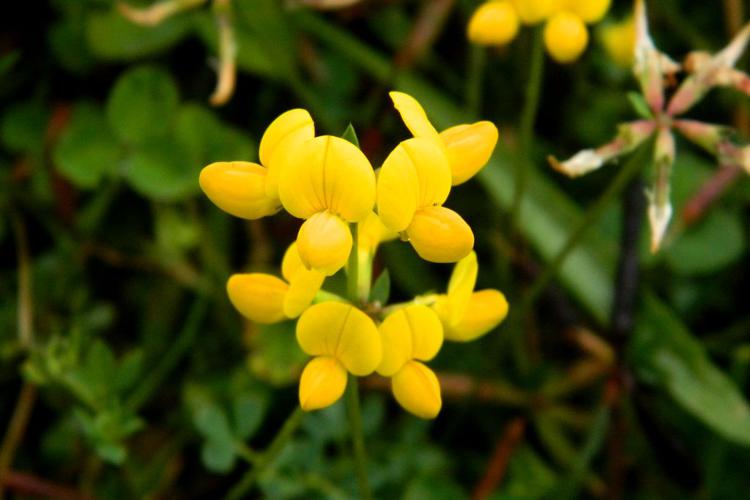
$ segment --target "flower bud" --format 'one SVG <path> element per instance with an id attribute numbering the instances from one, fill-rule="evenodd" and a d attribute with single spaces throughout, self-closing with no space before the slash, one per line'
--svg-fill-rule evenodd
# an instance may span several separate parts
<path id="1" fill-rule="evenodd" d="M 442 404 L 439 381 L 433 371 L 423 364 L 417 361 L 408 361 L 399 372 L 392 377 L 392 390 L 395 398 L 402 407 L 420 418 L 433 419 L 439 414 Z"/>
<path id="2" fill-rule="evenodd" d="M 481 121 L 470 125 L 466 124 L 449 128 L 440 133 L 440 137 L 445 145 L 452 173 L 452 185 L 459 185 L 470 179 L 488 163 L 498 141 L 498 131 L 496 126 L 488 121 Z"/>
<path id="3" fill-rule="evenodd" d="M 545 27 L 544 32 L 544 39 L 547 50 L 551 57 L 556 61 L 563 64 L 570 63 L 578 59 L 585 49 L 588 43 L 588 32 L 586 27 L 581 18 L 576 15 L 566 11 L 562 11 L 550 18 Z"/>
<path id="4" fill-rule="evenodd" d="M 203 168 L 200 174 L 199 183 L 206 196 L 218 207 L 229 214 L 242 218 L 253 220 L 276 213 L 281 208 L 278 200 L 266 196 L 265 186 L 267 169 L 255 163 L 239 161 L 231 162 L 215 162 Z"/>
<path id="5" fill-rule="evenodd" d="M 333 357 L 321 356 L 313 359 L 306 365 L 301 376 L 299 387 L 299 401 L 303 410 L 310 411 L 327 407 L 339 400 L 345 391 L 347 380 L 347 373 L 342 364 Z"/>
<path id="6" fill-rule="evenodd" d="M 467 28 L 467 36 L 471 42 L 482 45 L 505 45 L 514 39 L 518 32 L 519 26 L 518 14 L 510 1 L 504 0 L 486 2 L 478 7 L 472 15 Z"/>
<path id="7" fill-rule="evenodd" d="M 230 300 L 234 306 L 242 315 L 255 322 L 266 324 L 275 323 L 285 319 L 283 303 L 288 286 L 283 280 L 271 275 L 259 273 L 251 273 L 249 274 L 236 274 L 231 276 L 227 283 L 227 290 Z"/>
<path id="8" fill-rule="evenodd" d="M 470 226 L 455 212 L 442 206 L 430 206 L 417 211 L 411 223 L 406 232 L 410 242 L 420 257 L 430 262 L 443 263 L 457 262 L 468 254 L 472 250 L 474 243 L 474 236 Z"/>

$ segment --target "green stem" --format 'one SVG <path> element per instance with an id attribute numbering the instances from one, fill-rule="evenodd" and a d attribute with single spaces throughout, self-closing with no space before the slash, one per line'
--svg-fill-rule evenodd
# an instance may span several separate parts
<path id="1" fill-rule="evenodd" d="M 521 116 L 519 130 L 519 141 L 521 158 L 517 158 L 515 162 L 514 183 L 514 192 L 511 206 L 510 219 L 510 229 L 514 232 L 518 221 L 522 199 L 528 179 L 527 170 L 533 166 L 532 155 L 534 126 L 540 102 L 541 90 L 543 79 L 544 61 L 543 28 L 539 26 L 535 28 L 531 53 L 531 61 L 526 94 Z"/>
<path id="2" fill-rule="evenodd" d="M 569 255 L 581 241 L 590 227 L 595 223 L 610 203 L 615 200 L 623 189 L 630 181 L 645 165 L 652 149 L 653 141 L 649 141 L 640 147 L 620 169 L 617 175 L 607 188 L 587 211 L 572 232 L 563 246 L 531 286 L 525 295 L 521 306 L 522 310 L 532 305 L 533 303 L 544 290 L 550 281 L 555 277 Z"/>
<path id="3" fill-rule="evenodd" d="M 195 301 L 191 309 L 185 324 L 177 339 L 171 345 L 169 349 L 161 358 L 159 363 L 131 395 L 127 401 L 126 406 L 133 411 L 137 411 L 152 395 L 162 384 L 183 356 L 193 344 L 207 311 L 207 297 L 199 296 Z"/>
<path id="4" fill-rule="evenodd" d="M 0 500 L 4 497 L 4 479 L 11 467 L 16 452 L 25 432 L 36 398 L 36 388 L 31 382 L 25 381 L 22 387 L 9 424 L 0 447 Z"/>
<path id="5" fill-rule="evenodd" d="M 304 413 L 301 407 L 297 406 L 293 412 L 287 419 L 278 433 L 268 447 L 257 460 L 255 466 L 250 469 L 230 491 L 225 498 L 225 500 L 234 500 L 248 496 L 247 492 L 252 488 L 262 472 L 275 460 L 291 438 L 298 427 Z"/>
<path id="6" fill-rule="evenodd" d="M 359 388 L 357 379 L 354 375 L 349 375 L 348 385 L 346 398 L 347 408 L 351 429 L 357 479 L 362 500 L 372 500 L 372 494 L 369 487 L 367 471 L 367 461 L 361 419 L 361 411 L 359 397 Z"/>
<path id="7" fill-rule="evenodd" d="M 358 224 L 355 223 L 350 224 L 352 239 L 352 248 L 350 252 L 347 269 L 347 293 L 349 300 L 356 304 L 359 302 L 358 278 L 359 270 L 358 245 Z"/>
<path id="8" fill-rule="evenodd" d="M 26 227 L 21 218 L 18 214 L 13 213 L 12 218 L 12 224 L 14 229 L 16 240 L 18 268 L 18 302 L 17 306 L 18 322 L 18 332 L 19 342 L 22 348 L 27 349 L 31 349 L 33 342 L 33 302 L 32 291 L 31 268 L 28 245 L 28 238 Z"/>

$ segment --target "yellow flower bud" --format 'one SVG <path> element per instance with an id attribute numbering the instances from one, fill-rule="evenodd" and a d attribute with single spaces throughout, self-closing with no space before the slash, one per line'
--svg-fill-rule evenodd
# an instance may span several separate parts
<path id="1" fill-rule="evenodd" d="M 299 388 L 299 401 L 303 410 L 310 411 L 327 407 L 336 402 L 343 395 L 347 381 L 347 374 L 342 364 L 334 358 L 326 356 L 321 356 L 313 359 L 306 365 L 301 376 Z"/>
<path id="2" fill-rule="evenodd" d="M 348 304 L 337 302 L 323 302 L 308 308 L 299 318 L 296 330 L 297 341 L 304 352 L 312 356 L 327 356 L 337 359 L 351 373 L 358 376 L 370 375 L 377 367 L 382 359 L 382 347 L 380 335 L 372 319 L 360 310 Z"/>
<path id="3" fill-rule="evenodd" d="M 447 208 L 439 206 L 430 206 L 418 210 L 406 232 L 411 243 L 421 258 L 431 262 L 442 263 L 456 262 L 467 255 L 472 250 L 474 243 L 474 236 L 470 227 L 457 213 Z"/>
<path id="4" fill-rule="evenodd" d="M 505 45 L 516 37 L 519 27 L 519 17 L 516 10 L 510 1 L 504 0 L 496 1 L 492 0 L 484 3 L 475 10 L 470 19 L 467 30 L 467 36 L 471 42 L 482 45 Z"/>
<path id="5" fill-rule="evenodd" d="M 247 219 L 256 219 L 276 213 L 281 208 L 278 200 L 267 196 L 265 191 L 266 169 L 260 165 L 251 162 L 233 161 L 231 162 L 215 162 L 203 168 L 200 174 L 199 181 L 201 188 L 210 200 L 221 209 L 232 215 Z"/>
<path id="6" fill-rule="evenodd" d="M 227 290 L 230 300 L 236 309 L 244 316 L 253 321 L 266 324 L 278 322 L 285 319 L 283 303 L 288 286 L 284 281 L 272 275 L 256 273 L 236 274 L 231 276 L 227 283 Z"/>
<path id="7" fill-rule="evenodd" d="M 578 16 L 586 23 L 591 24 L 600 21 L 606 14 L 611 4 L 611 0 L 565 0 L 565 8 L 569 11 Z"/>
<path id="8" fill-rule="evenodd" d="M 439 412 L 442 404 L 439 381 L 433 371 L 423 364 L 417 361 L 408 361 L 401 370 L 392 377 L 392 390 L 395 398 L 402 407 L 420 418 L 429 419 L 435 418 Z"/>
<path id="9" fill-rule="evenodd" d="M 448 323 L 454 325 L 461 321 L 465 313 L 472 296 L 476 282 L 478 273 L 478 265 L 476 253 L 472 251 L 465 257 L 458 262 L 455 266 L 448 284 L 447 294 L 450 299 L 451 306 L 450 313 L 448 317 Z"/>
<path id="10" fill-rule="evenodd" d="M 617 64 L 625 68 L 629 68 L 634 64 L 635 42 L 636 35 L 634 18 L 631 16 L 620 22 L 607 25 L 602 27 L 599 32 L 600 39 L 606 51 L 612 60 Z"/>
<path id="11" fill-rule="evenodd" d="M 552 15 L 559 10 L 561 0 L 514 0 L 515 5 L 521 22 L 527 25 L 537 24 Z"/>
<path id="12" fill-rule="evenodd" d="M 439 134 L 446 148 L 452 171 L 452 182 L 454 186 L 464 183 L 472 177 L 488 163 L 498 140 L 498 131 L 496 126 L 488 121 L 481 121 L 470 125 L 466 124 L 448 128 Z"/>
<path id="13" fill-rule="evenodd" d="M 319 271 L 307 269 L 302 262 L 295 241 L 287 250 L 282 261 L 282 275 L 289 284 L 288 290 L 284 298 L 283 305 L 284 314 L 290 318 L 294 318 L 298 316 L 311 304 L 322 285 L 325 278 L 325 274 Z"/>
<path id="14" fill-rule="evenodd" d="M 265 186 L 267 195 L 272 198 L 278 198 L 278 177 L 285 161 L 285 156 L 296 149 L 304 142 L 313 138 L 315 133 L 313 119 L 305 109 L 293 109 L 282 114 L 271 123 L 262 136 L 259 148 L 259 155 L 261 163 L 268 169 L 268 178 Z"/>
<path id="15" fill-rule="evenodd" d="M 339 217 L 328 212 L 324 211 L 315 214 L 303 223 L 298 233 L 297 246 L 301 260 L 308 269 L 318 270 L 327 275 L 333 275 L 346 264 L 352 247 L 352 236 L 348 225 Z"/>
<path id="16" fill-rule="evenodd" d="M 583 21 L 579 16 L 567 11 L 562 11 L 550 18 L 544 30 L 544 39 L 547 50 L 551 57 L 558 62 L 563 64 L 572 62 L 579 58 L 585 49 L 588 43 L 588 31 Z"/>
<path id="17" fill-rule="evenodd" d="M 466 342 L 473 340 L 489 332 L 504 320 L 507 315 L 509 307 L 504 295 L 496 289 L 485 289 L 472 294 L 461 320 L 454 325 L 445 328 L 445 338 L 453 341 Z"/>
<path id="18" fill-rule="evenodd" d="M 424 361 L 429 361 L 438 353 L 443 341 L 443 327 L 436 313 L 425 305 L 413 304 L 397 310 L 385 318 L 379 329 L 382 340 L 383 352 L 382 359 L 377 369 L 378 373 L 384 376 L 392 376 L 402 369 L 407 362 L 413 359 Z"/>

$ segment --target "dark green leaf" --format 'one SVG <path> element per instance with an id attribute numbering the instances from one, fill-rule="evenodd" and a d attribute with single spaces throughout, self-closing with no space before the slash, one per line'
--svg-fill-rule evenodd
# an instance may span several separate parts
<path id="1" fill-rule="evenodd" d="M 171 131 L 178 104 L 178 91 L 170 74 L 157 66 L 139 66 L 129 70 L 120 76 L 110 93 L 107 104 L 107 117 L 112 128 L 120 139 L 130 144 L 140 144 L 165 136 Z"/>
<path id="2" fill-rule="evenodd" d="M 712 363 L 699 341 L 693 338 L 671 311 L 653 296 L 649 295 L 646 299 L 645 306 L 629 350 L 631 362 L 638 374 L 644 380 L 660 387 L 671 395 L 683 408 L 719 434 L 736 443 L 750 446 L 750 406 L 731 379 Z"/>
<path id="3" fill-rule="evenodd" d="M 296 380 L 302 368 L 308 357 L 298 346 L 295 336 L 295 322 L 284 322 L 272 325 L 261 325 L 257 334 L 252 337 L 252 346 L 249 357 L 249 366 L 252 373 L 258 377 L 274 384 L 286 384 Z"/>
<path id="4" fill-rule="evenodd" d="M 249 392 L 245 392 L 234 398 L 232 407 L 233 411 L 234 433 L 237 438 L 244 441 L 250 437 L 256 432 L 262 421 L 266 408 L 266 399 L 257 393 Z"/>
<path id="5" fill-rule="evenodd" d="M 49 115 L 41 101 L 33 100 L 11 105 L 2 116 L 2 122 L 0 126 L 0 135 L 3 145 L 14 153 L 21 153 L 41 155 L 43 146 L 43 141 Z"/>
<path id="6" fill-rule="evenodd" d="M 390 295 L 391 284 L 389 271 L 386 269 L 377 278 L 370 292 L 370 301 L 376 303 L 383 305 L 387 305 Z"/>
<path id="7" fill-rule="evenodd" d="M 186 152 L 173 141 L 169 140 L 162 141 L 143 145 L 127 159 L 126 179 L 134 190 L 148 198 L 160 201 L 175 201 L 195 194 L 199 191 L 198 177 L 201 166 L 191 162 Z"/>
<path id="8" fill-rule="evenodd" d="M 115 172 L 121 157 L 121 150 L 118 142 L 111 130 L 101 109 L 91 103 L 80 103 L 75 106 L 70 122 L 60 138 L 53 152 L 53 157 L 58 170 L 68 179 L 78 187 L 90 189 L 97 187 L 104 177 Z"/>
<path id="9" fill-rule="evenodd" d="M 236 459 L 234 445 L 230 442 L 222 442 L 211 440 L 207 440 L 203 445 L 201 449 L 201 459 L 206 468 L 214 472 L 221 473 L 227 473 L 232 469 Z"/>
<path id="10" fill-rule="evenodd" d="M 119 60 L 132 60 L 164 51 L 189 33 L 190 25 L 190 16 L 181 15 L 172 17 L 154 27 L 146 27 L 137 25 L 126 19 L 114 10 L 105 13 L 95 12 L 89 15 L 86 25 L 86 38 L 93 54 L 104 59 Z"/>
<path id="11" fill-rule="evenodd" d="M 746 248 L 743 225 L 739 214 L 733 214 L 721 209 L 716 209 L 711 211 L 706 218 L 680 236 L 671 247 L 667 248 L 666 256 L 670 265 L 676 272 L 689 275 L 710 274 L 715 272 L 741 258 Z"/>

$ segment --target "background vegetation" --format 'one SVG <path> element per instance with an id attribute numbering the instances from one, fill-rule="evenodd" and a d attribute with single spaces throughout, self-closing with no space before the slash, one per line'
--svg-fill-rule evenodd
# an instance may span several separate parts
<path id="1" fill-rule="evenodd" d="M 420 421 L 396 407 L 381 379 L 364 381 L 364 420 L 372 485 L 378 498 L 577 498 L 738 498 L 750 490 L 750 408 L 746 399 L 750 364 L 750 311 L 747 306 L 750 182 L 735 169 L 718 169 L 709 157 L 682 143 L 673 174 L 674 226 L 661 253 L 650 255 L 644 223 L 642 181 L 636 180 L 596 218 L 556 276 L 535 302 L 523 301 L 538 279 L 619 169 L 612 165 L 573 183 L 548 169 L 546 155 L 563 157 L 611 138 L 617 123 L 636 115 L 625 94 L 637 88 L 629 72 L 614 65 L 594 36 L 585 57 L 569 67 L 545 61 L 541 99 L 532 138 L 518 133 L 528 85 L 534 30 L 528 28 L 508 49 L 484 51 L 465 42 L 465 25 L 477 1 L 370 0 L 335 12 L 319 12 L 302 1 L 236 0 L 231 3 L 239 70 L 236 91 L 227 106 L 210 108 L 217 40 L 215 14 L 207 5 L 176 15 L 154 27 L 139 27 L 120 16 L 110 0 L 19 2 L 0 17 L 0 423 L 5 437 L 0 448 L 0 490 L 17 497 L 214 498 L 230 490 L 253 466 L 296 404 L 296 379 L 305 357 L 295 344 L 292 323 L 263 328 L 244 323 L 228 302 L 223 286 L 230 273 L 246 269 L 273 271 L 300 223 L 285 215 L 248 224 L 218 211 L 198 190 L 198 171 L 211 160 L 255 159 L 259 135 L 277 114 L 297 105 L 310 109 L 321 132 L 340 134 L 351 121 L 375 166 L 406 133 L 386 96 L 395 87 L 418 96 L 439 129 L 479 117 L 498 123 L 502 141 L 489 166 L 449 200 L 474 228 L 481 268 L 479 284 L 503 289 L 511 304 L 511 317 L 495 331 L 474 344 L 444 347 L 434 365 L 442 377 L 445 405 L 435 422 Z M 350 498 L 357 494 L 342 402 L 326 410 L 306 415 L 292 440 L 258 477 L 253 495 L 275 498 Z M 694 49 L 719 50 L 743 21 L 740 1 L 659 0 L 650 3 L 651 30 L 660 47 L 677 58 Z M 443 289 L 450 267 L 420 262 L 409 246 L 395 242 L 384 246 L 379 267 L 389 267 L 394 298 Z M 692 115 L 746 128 L 748 98 L 717 90 Z M 522 209 L 513 211 L 514 165 L 527 172 Z M 620 19 L 633 6 L 617 0 L 607 20 Z M 618 261 L 637 265 L 618 274 Z"/>

